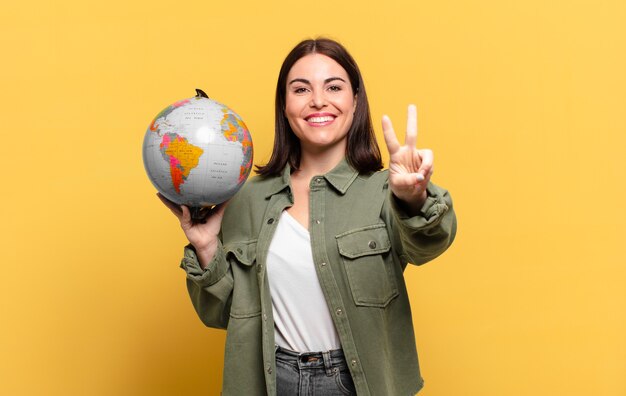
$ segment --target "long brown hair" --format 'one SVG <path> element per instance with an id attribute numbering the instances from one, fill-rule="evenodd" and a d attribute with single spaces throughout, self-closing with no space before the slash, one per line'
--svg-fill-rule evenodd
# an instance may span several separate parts
<path id="1" fill-rule="evenodd" d="M 360 173 L 369 173 L 379 170 L 383 167 L 381 155 L 375 136 L 372 124 L 369 106 L 362 76 L 355 61 L 345 48 L 339 43 L 333 40 L 325 38 L 318 38 L 305 40 L 296 45 L 286 57 L 280 69 L 276 90 L 275 109 L 275 138 L 272 154 L 268 163 L 263 166 L 257 166 L 256 173 L 263 176 L 280 175 L 288 162 L 293 170 L 300 168 L 301 149 L 299 140 L 293 132 L 284 113 L 286 102 L 286 82 L 287 76 L 293 65 L 301 58 L 307 55 L 315 53 L 327 56 L 334 60 L 345 69 L 348 75 L 352 89 L 356 96 L 356 106 L 352 124 L 347 134 L 348 141 L 346 151 L 346 158 L 349 164 Z"/>

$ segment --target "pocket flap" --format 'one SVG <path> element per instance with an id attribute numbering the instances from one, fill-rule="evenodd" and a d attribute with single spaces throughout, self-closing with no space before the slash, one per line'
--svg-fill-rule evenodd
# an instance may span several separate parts
<path id="1" fill-rule="evenodd" d="M 343 256 L 351 259 L 369 255 L 384 253 L 390 250 L 390 240 L 384 223 L 363 227 L 340 234 L 336 236 L 339 252 Z"/>
<path id="2" fill-rule="evenodd" d="M 227 244 L 225 247 L 227 258 L 229 254 L 234 255 L 237 260 L 241 263 L 247 266 L 251 266 L 254 262 L 256 257 L 256 241 L 251 241 L 247 242 L 239 242 Z"/>

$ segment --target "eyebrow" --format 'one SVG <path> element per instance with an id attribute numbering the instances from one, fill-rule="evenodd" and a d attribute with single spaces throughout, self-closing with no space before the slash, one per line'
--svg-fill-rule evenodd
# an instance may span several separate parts
<path id="1" fill-rule="evenodd" d="M 288 85 L 290 85 L 296 82 L 299 82 L 311 85 L 310 81 L 302 78 L 295 78 L 288 83 Z M 337 80 L 339 80 L 345 83 L 346 81 L 343 79 L 339 77 L 331 77 L 324 80 L 324 84 Z"/>

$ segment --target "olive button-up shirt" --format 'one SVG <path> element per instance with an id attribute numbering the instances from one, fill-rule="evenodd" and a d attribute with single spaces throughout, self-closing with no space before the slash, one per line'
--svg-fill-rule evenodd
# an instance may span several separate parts
<path id="1" fill-rule="evenodd" d="M 428 198 L 418 216 L 408 216 L 388 188 L 388 171 L 360 174 L 344 160 L 329 172 L 312 178 L 310 184 L 309 228 L 313 258 L 318 278 L 341 342 L 358 395 L 415 395 L 424 384 L 420 373 L 408 296 L 403 274 L 408 263 L 419 265 L 429 261 L 444 252 L 453 241 L 456 231 L 456 219 L 448 192 L 430 182 L 427 188 Z M 212 261 L 202 270 L 191 246 L 186 246 L 181 266 L 187 272 L 187 286 L 193 304 L 200 318 L 207 326 L 227 329 L 223 386 L 223 395 L 276 395 L 274 328 L 271 299 L 266 268 L 267 253 L 282 211 L 294 204 L 290 184 L 290 170 L 288 166 L 279 177 L 258 177 L 251 179 L 231 201 L 224 214 L 219 248 Z"/>

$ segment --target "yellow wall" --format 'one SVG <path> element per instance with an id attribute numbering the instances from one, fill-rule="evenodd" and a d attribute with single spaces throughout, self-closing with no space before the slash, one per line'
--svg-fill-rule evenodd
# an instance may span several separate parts
<path id="1" fill-rule="evenodd" d="M 364 73 L 381 144 L 380 115 L 388 113 L 402 131 L 407 103 L 416 102 L 420 118 L 419 146 L 434 149 L 436 170 L 433 180 L 452 191 L 459 219 L 459 235 L 452 249 L 434 263 L 407 271 L 425 385 L 423 396 L 626 395 L 626 189 L 623 184 L 626 160 L 626 4 L 622 1 L 449 1 L 318 2 L 154 1 L 40 1 L 4 3 L 0 15 L 1 154 L 0 395 L 218 395 L 221 379 L 224 332 L 203 328 L 189 303 L 178 261 L 185 241 L 174 217 L 159 203 L 142 167 L 141 148 L 144 131 L 154 115 L 170 102 L 192 96 L 197 86 L 240 113 L 254 134 L 256 164 L 268 160 L 272 141 L 273 91 L 279 65 L 289 49 L 302 38 L 324 34 L 340 40 L 352 51 Z"/>

